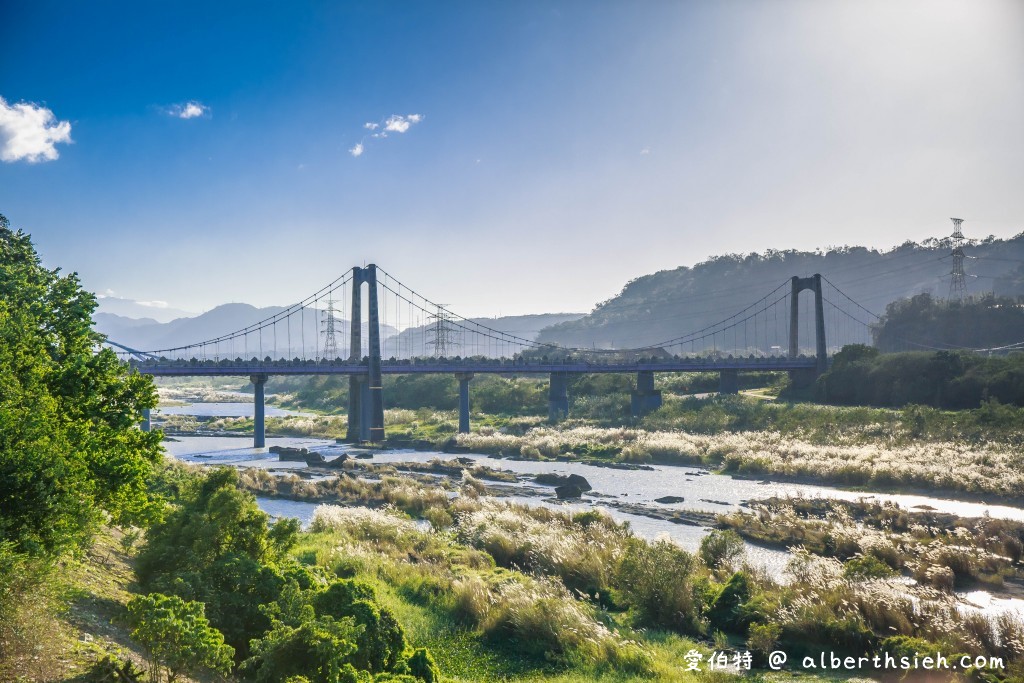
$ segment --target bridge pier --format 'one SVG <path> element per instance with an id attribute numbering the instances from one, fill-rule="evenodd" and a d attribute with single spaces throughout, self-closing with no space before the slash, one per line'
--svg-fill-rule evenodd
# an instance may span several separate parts
<path id="1" fill-rule="evenodd" d="M 631 412 L 634 417 L 640 417 L 660 408 L 662 404 L 661 391 L 654 389 L 654 371 L 638 371 L 637 376 L 637 383 L 636 390 L 631 393 Z"/>
<path id="2" fill-rule="evenodd" d="M 151 410 L 147 408 L 142 410 L 142 420 L 140 423 L 140 427 L 141 431 L 146 432 L 150 432 L 152 428 L 151 417 Z"/>
<path id="3" fill-rule="evenodd" d="M 364 376 L 360 378 L 359 387 L 359 393 L 360 397 L 359 404 L 361 412 L 358 427 L 359 442 L 368 442 L 372 441 L 371 434 L 371 429 L 372 409 L 370 383 L 368 377 Z"/>
<path id="4" fill-rule="evenodd" d="M 551 372 L 549 378 L 549 421 L 556 422 L 560 419 L 567 418 L 569 410 L 568 406 L 567 383 L 567 373 L 563 372 Z"/>
<path id="5" fill-rule="evenodd" d="M 739 392 L 738 371 L 734 369 L 720 370 L 719 394 L 736 394 Z"/>
<path id="6" fill-rule="evenodd" d="M 459 383 L 459 425 L 458 432 L 464 434 L 470 432 L 470 412 L 469 381 L 474 378 L 474 373 L 456 373 L 455 376 Z"/>
<path id="7" fill-rule="evenodd" d="M 352 375 L 349 379 L 349 390 L 348 421 L 345 440 L 352 443 L 367 442 L 371 441 L 370 429 L 372 414 L 372 409 L 369 383 L 367 375 Z"/>
<path id="8" fill-rule="evenodd" d="M 357 266 L 353 270 L 350 331 L 350 350 L 349 361 L 358 363 L 362 357 L 361 334 L 362 317 L 361 308 L 361 297 L 362 268 Z M 366 421 L 362 419 L 363 412 L 362 389 L 363 377 L 352 374 L 349 378 L 349 389 L 348 422 L 346 434 L 346 441 L 355 443 L 365 439 L 360 431 L 360 425 Z"/>
<path id="9" fill-rule="evenodd" d="M 265 448 L 265 385 L 268 378 L 267 374 L 256 374 L 249 377 L 254 385 L 254 448 Z"/>
<path id="10" fill-rule="evenodd" d="M 346 433 L 346 441 L 355 443 L 363 439 L 360 433 L 360 426 L 363 421 L 362 416 L 362 387 L 365 383 L 363 376 L 351 375 L 349 379 L 348 416 L 348 421 Z"/>

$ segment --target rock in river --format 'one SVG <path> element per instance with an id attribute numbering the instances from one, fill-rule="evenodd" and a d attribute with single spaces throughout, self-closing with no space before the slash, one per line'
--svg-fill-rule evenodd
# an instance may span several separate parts
<path id="1" fill-rule="evenodd" d="M 571 484 L 564 484 L 556 487 L 555 490 L 557 498 L 561 500 L 568 499 L 579 499 L 585 491 L 578 486 Z"/>
<path id="2" fill-rule="evenodd" d="M 578 474 L 564 475 L 549 473 L 542 473 L 537 475 L 534 479 L 536 483 L 558 487 L 563 486 L 573 486 L 578 488 L 582 491 L 591 491 L 592 487 L 586 479 Z"/>
<path id="3" fill-rule="evenodd" d="M 656 502 L 664 504 L 670 504 L 681 503 L 685 501 L 684 497 L 668 495 L 670 496 L 665 496 L 655 499 L 655 503 Z"/>

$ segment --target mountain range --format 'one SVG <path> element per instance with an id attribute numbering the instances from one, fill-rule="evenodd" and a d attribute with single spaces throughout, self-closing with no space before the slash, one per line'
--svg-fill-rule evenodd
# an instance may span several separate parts
<path id="1" fill-rule="evenodd" d="M 788 296 L 788 281 L 793 275 L 804 277 L 820 272 L 826 279 L 824 296 L 861 321 L 872 324 L 892 301 L 924 292 L 943 298 L 948 297 L 953 259 L 948 241 L 930 240 L 920 244 L 911 241 L 887 251 L 856 247 L 841 247 L 811 252 L 793 250 L 716 256 L 696 265 L 658 272 L 629 281 L 618 295 L 597 305 L 589 315 L 549 327 L 537 337 L 542 342 L 577 348 L 619 349 L 652 346 L 712 326 L 751 305 L 780 285 L 779 295 Z M 1015 297 L 1024 295 L 1024 232 L 1010 239 L 989 238 L 964 244 L 966 291 L 969 296 L 991 293 Z M 769 351 L 771 346 L 788 346 L 787 299 L 773 310 L 777 319 L 761 320 L 759 329 L 751 322 L 745 331 L 750 349 Z M 826 320 L 832 322 L 828 344 L 833 349 L 847 343 L 870 342 L 869 330 L 844 313 L 840 313 L 825 303 Z M 721 338 L 705 338 L 670 349 L 673 353 L 684 353 L 730 342 Z M 812 330 L 801 329 L 801 348 L 810 350 Z M 806 310 L 813 299 L 804 293 L 801 306 Z M 809 310 L 801 314 L 803 320 L 810 320 Z"/>

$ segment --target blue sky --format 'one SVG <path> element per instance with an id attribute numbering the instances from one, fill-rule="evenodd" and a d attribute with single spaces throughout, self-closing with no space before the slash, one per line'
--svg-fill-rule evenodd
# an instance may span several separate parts
<path id="1" fill-rule="evenodd" d="M 966 234 L 1010 236 L 1024 229 L 1024 4 L 1013 0 L 842 2 L 802 0 L 699 2 L 571 2 L 87 3 L 3 2 L 0 14 L 0 212 L 32 235 L 47 264 L 79 272 L 90 290 L 197 312 L 231 300 L 266 305 L 295 301 L 352 265 L 375 261 L 423 293 L 468 316 L 588 309 L 636 276 L 725 253 L 852 244 L 887 246 L 949 232 L 949 216 L 962 215 Z"/>

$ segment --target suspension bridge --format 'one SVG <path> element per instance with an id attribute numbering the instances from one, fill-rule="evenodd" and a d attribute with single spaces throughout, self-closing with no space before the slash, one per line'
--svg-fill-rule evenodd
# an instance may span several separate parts
<path id="1" fill-rule="evenodd" d="M 546 374 L 549 378 L 549 418 L 556 421 L 569 415 L 568 378 L 578 373 L 627 373 L 637 375 L 631 402 L 634 415 L 644 414 L 661 406 L 661 392 L 655 388 L 655 373 L 718 372 L 722 393 L 737 393 L 740 372 L 787 371 L 806 383 L 827 370 L 830 356 L 827 337 L 870 341 L 869 323 L 863 321 L 864 313 L 875 316 L 820 275 L 791 277 L 748 306 L 714 324 L 657 343 L 630 349 L 576 349 L 535 341 L 459 315 L 416 292 L 374 264 L 352 268 L 310 296 L 266 318 L 228 334 L 173 348 L 138 350 L 108 339 L 106 343 L 137 371 L 157 377 L 248 376 L 254 386 L 254 444 L 258 449 L 265 446 L 265 384 L 272 375 L 345 375 L 349 377 L 348 441 L 382 442 L 385 436 L 383 374 L 451 373 L 459 380 L 459 432 L 470 431 L 470 380 L 477 374 Z M 338 344 L 338 329 L 347 317 L 347 343 Z M 381 327 L 394 332 L 382 339 Z M 148 412 L 142 428 L 150 429 Z"/>

